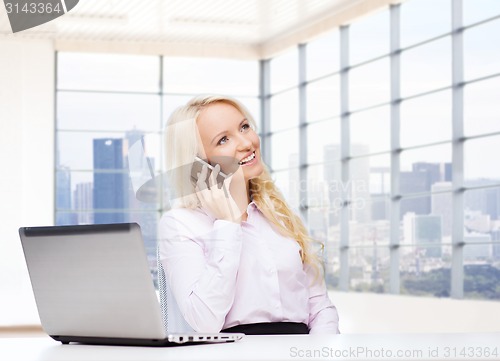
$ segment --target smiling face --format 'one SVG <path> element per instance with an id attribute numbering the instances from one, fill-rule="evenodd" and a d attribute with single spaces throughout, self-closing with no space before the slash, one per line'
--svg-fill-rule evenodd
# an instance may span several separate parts
<path id="1" fill-rule="evenodd" d="M 263 171 L 263 166 L 261 161 L 260 146 L 260 140 L 258 136 L 250 126 L 249 122 L 239 110 L 230 104 L 222 102 L 216 102 L 205 107 L 200 113 L 197 120 L 197 124 L 199 133 L 203 147 L 201 157 L 208 160 L 213 166 L 218 162 L 221 166 L 221 171 L 225 173 L 234 173 L 238 166 L 242 167 L 244 177 L 246 181 L 259 176 Z"/>

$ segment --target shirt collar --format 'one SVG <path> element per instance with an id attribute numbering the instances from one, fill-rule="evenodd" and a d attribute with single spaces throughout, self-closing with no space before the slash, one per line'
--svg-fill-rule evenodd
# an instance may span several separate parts
<path id="1" fill-rule="evenodd" d="M 216 218 L 214 214 L 208 209 L 201 207 L 200 206 L 199 210 L 208 216 L 214 221 L 216 220 Z M 248 204 L 247 209 L 247 213 L 254 212 L 252 211 L 258 210 L 258 207 L 256 203 L 253 200 Z"/>

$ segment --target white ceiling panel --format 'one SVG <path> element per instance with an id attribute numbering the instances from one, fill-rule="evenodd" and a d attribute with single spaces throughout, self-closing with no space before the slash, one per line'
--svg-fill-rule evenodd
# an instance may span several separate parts
<path id="1" fill-rule="evenodd" d="M 4 8 L 0 6 L 0 37 L 16 38 L 53 39 L 58 50 L 152 53 L 179 55 L 244 57 L 264 58 L 268 57 L 292 45 L 304 41 L 330 28 L 349 22 L 355 16 L 398 2 L 397 0 L 146 0 L 80 0 L 76 7 L 68 13 L 44 25 L 13 34 Z"/>

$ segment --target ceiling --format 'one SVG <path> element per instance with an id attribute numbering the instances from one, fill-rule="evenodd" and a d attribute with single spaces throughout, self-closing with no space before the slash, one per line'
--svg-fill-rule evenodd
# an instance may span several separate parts
<path id="1" fill-rule="evenodd" d="M 6 12 L 0 5 L 0 38 L 31 39 L 53 39 L 56 50 L 73 51 L 96 51 L 138 53 L 191 56 L 214 56 L 240 58 L 266 58 L 272 56 L 289 47 L 309 40 L 328 30 L 347 23 L 360 16 L 399 1 L 395 0 L 146 0 L 80 0 L 76 7 L 68 13 L 46 24 L 14 34 L 12 33 Z"/>

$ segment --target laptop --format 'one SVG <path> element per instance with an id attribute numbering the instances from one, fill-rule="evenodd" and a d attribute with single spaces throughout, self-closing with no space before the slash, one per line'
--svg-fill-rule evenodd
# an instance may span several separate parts
<path id="1" fill-rule="evenodd" d="M 20 236 L 38 311 L 43 329 L 50 337 L 65 344 L 72 342 L 97 344 L 151 346 L 171 346 L 198 343 L 231 342 L 241 339 L 243 334 L 230 333 L 208 334 L 201 333 L 173 334 L 167 333 L 163 322 L 161 310 L 151 275 L 139 225 L 135 223 L 40 227 L 23 227 L 19 229 Z"/>

